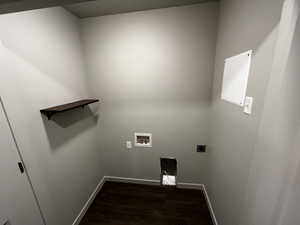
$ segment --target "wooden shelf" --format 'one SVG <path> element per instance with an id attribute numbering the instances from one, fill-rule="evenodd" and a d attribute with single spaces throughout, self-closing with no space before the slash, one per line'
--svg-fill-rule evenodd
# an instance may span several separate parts
<path id="1" fill-rule="evenodd" d="M 50 120 L 53 115 L 55 114 L 64 112 L 72 110 L 76 108 L 83 107 L 89 104 L 95 103 L 100 101 L 97 99 L 85 99 L 83 100 L 82 100 L 70 103 L 57 106 L 44 109 L 40 110 L 41 113 L 47 116 L 49 120 Z"/>

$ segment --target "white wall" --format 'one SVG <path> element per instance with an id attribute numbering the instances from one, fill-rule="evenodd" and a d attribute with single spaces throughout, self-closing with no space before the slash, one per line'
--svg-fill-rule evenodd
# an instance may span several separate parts
<path id="1" fill-rule="evenodd" d="M 71 225 L 103 175 L 102 165 L 99 160 L 103 154 L 97 145 L 95 133 L 97 118 L 87 109 L 81 109 L 53 117 L 55 121 L 49 121 L 39 113 L 40 109 L 91 96 L 86 83 L 86 73 L 81 52 L 81 46 L 77 19 L 60 7 L 14 14 L 0 15 L 0 38 L 4 44 L 5 61 L 1 63 L 0 88 L 0 94 L 4 102 L 28 170 L 38 197 L 48 225 Z"/>
<path id="2" fill-rule="evenodd" d="M 207 154 L 196 153 L 196 144 L 207 144 L 208 136 L 210 100 L 216 40 L 218 9 L 218 2 L 213 2 L 189 6 L 155 10 L 85 19 L 81 20 L 81 27 L 89 80 L 94 93 L 102 101 L 100 117 L 97 129 L 98 145 L 105 153 L 102 158 L 106 164 L 105 169 L 107 175 L 151 179 L 159 179 L 159 158 L 165 156 L 176 157 L 179 162 L 179 180 L 183 182 L 205 183 L 207 168 Z M 134 132 L 153 132 L 153 148 L 135 148 L 127 150 L 124 143 L 128 140 L 133 141 Z"/>
<path id="3" fill-rule="evenodd" d="M 245 211 L 249 209 L 246 200 L 248 181 L 256 138 L 263 107 L 266 88 L 270 77 L 276 43 L 278 36 L 278 30 L 283 0 L 259 0 L 255 1 L 241 0 L 223 0 L 220 6 L 221 7 L 217 48 L 211 120 L 212 124 L 210 136 L 209 163 L 209 176 L 208 189 L 219 223 L 223 225 L 242 224 Z M 224 65 L 224 60 L 229 57 L 246 51 L 251 49 L 254 51 L 248 85 L 247 95 L 254 97 L 254 101 L 253 112 L 251 116 L 244 115 L 242 108 L 221 100 L 221 89 Z M 262 223 L 251 223 L 254 224 L 266 224 Z"/>
<path id="4" fill-rule="evenodd" d="M 277 225 L 299 224 L 299 216 L 295 211 L 299 211 L 299 189 L 295 190 L 299 185 L 298 169 L 300 159 L 299 150 L 299 101 L 297 100 L 299 96 L 299 59 L 299 0 L 286 0 L 284 6 L 279 31 L 279 35 L 274 54 L 274 59 L 271 72 L 270 80 L 266 89 L 266 93 L 261 121 L 258 129 L 253 156 L 251 162 L 251 166 L 244 207 L 244 213 L 241 224 L 245 225 L 256 224 Z"/>
<path id="5" fill-rule="evenodd" d="M 288 136 L 289 144 L 289 148 L 284 148 L 288 152 L 283 151 L 282 155 L 285 155 L 284 159 L 287 161 L 288 169 L 286 169 L 285 174 L 288 178 L 286 184 L 286 188 L 282 191 L 285 198 L 281 205 L 282 207 L 282 212 L 279 217 L 279 221 L 278 225 L 291 225 L 298 224 L 300 220 L 299 208 L 300 196 L 300 157 L 299 153 L 300 139 L 300 122 L 299 117 L 300 105 L 298 100 L 299 94 L 299 88 L 300 78 L 299 73 L 300 67 L 299 63 L 300 51 L 300 14 L 299 16 L 300 8 L 300 0 L 295 0 L 295 10 L 293 14 L 294 16 L 293 20 L 297 20 L 297 22 L 289 56 L 286 70 L 284 72 L 285 81 L 281 92 L 282 98 L 288 105 L 283 105 L 282 110 L 287 110 L 288 113 L 284 113 L 284 118 L 288 118 L 288 126 L 286 126 L 290 135 Z M 282 137 L 282 132 L 278 135 Z M 297 14 L 298 18 L 295 18 Z"/>

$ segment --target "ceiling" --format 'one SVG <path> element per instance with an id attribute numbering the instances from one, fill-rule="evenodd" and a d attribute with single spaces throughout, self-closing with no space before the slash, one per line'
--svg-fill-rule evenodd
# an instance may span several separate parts
<path id="1" fill-rule="evenodd" d="M 100 16 L 137 11 L 147 10 L 152 9 L 164 8 L 178 6 L 194 4 L 206 2 L 216 1 L 218 0 L 97 0 L 95 1 L 89 1 L 65 6 L 66 9 L 78 17 L 81 18 L 93 17 Z"/>
<path id="2" fill-rule="evenodd" d="M 16 12 L 22 11 L 35 9 L 44 8 L 55 6 L 60 6 L 74 3 L 90 1 L 88 0 L 0 0 L 0 14 L 2 14 Z"/>

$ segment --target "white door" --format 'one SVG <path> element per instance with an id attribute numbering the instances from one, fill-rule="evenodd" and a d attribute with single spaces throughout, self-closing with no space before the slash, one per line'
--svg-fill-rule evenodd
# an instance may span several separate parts
<path id="1" fill-rule="evenodd" d="M 0 97 L 0 225 L 6 224 L 9 225 L 44 225 L 43 221 L 36 201 L 28 179 L 26 171 L 22 171 L 22 164 L 20 156 L 14 140 L 13 135 Z"/>

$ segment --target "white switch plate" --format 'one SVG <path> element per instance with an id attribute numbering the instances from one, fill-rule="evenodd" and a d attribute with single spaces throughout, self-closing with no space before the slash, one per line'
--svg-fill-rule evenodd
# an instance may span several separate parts
<path id="1" fill-rule="evenodd" d="M 253 97 L 246 96 L 244 104 L 244 113 L 250 115 L 252 114 L 252 110 L 254 99 Z"/>
<path id="2" fill-rule="evenodd" d="M 127 149 L 131 149 L 132 147 L 132 142 L 131 141 L 127 141 L 126 143 L 126 147 Z"/>

